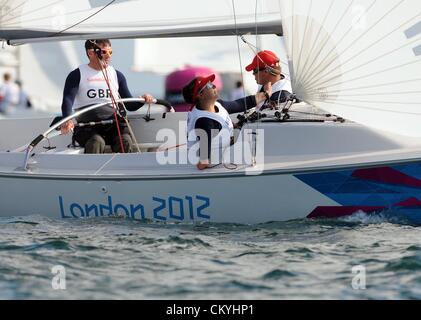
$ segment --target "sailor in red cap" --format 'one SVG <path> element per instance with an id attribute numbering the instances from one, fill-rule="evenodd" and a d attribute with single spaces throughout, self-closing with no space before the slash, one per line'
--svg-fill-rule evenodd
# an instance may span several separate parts
<path id="1" fill-rule="evenodd" d="M 230 146 L 234 127 L 229 114 L 243 112 L 247 109 L 250 109 L 266 100 L 266 96 L 264 92 L 260 92 L 255 95 L 243 98 L 233 101 L 224 101 L 219 99 L 218 91 L 213 83 L 215 76 L 213 74 L 206 77 L 197 77 L 183 88 L 183 95 L 186 102 L 194 106 L 188 116 L 187 128 L 188 138 L 187 146 L 189 150 L 196 145 L 198 145 L 200 159 L 197 165 L 198 170 L 202 170 L 207 168 L 212 164 L 219 164 L 220 160 L 219 156 L 222 155 L 222 150 Z M 270 94 L 272 93 L 271 85 L 267 84 L 264 89 Z M 219 149 L 217 153 L 215 149 Z"/>
<path id="2" fill-rule="evenodd" d="M 262 86 L 260 91 L 264 92 L 264 86 L 270 82 L 272 85 L 272 95 L 267 95 L 267 99 L 257 107 L 259 109 L 283 103 L 288 99 L 292 92 L 292 89 L 289 81 L 287 81 L 282 73 L 282 69 L 280 64 L 280 60 L 274 52 L 268 50 L 264 50 L 257 53 L 252 62 L 246 67 L 246 71 L 250 72 L 252 71 L 258 85 Z"/>

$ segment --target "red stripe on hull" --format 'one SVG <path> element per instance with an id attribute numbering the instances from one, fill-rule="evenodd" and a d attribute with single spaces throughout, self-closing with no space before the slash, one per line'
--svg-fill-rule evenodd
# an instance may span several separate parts
<path id="1" fill-rule="evenodd" d="M 411 187 L 421 188 L 421 180 L 407 175 L 399 171 L 389 167 L 385 167 L 381 168 L 363 169 L 354 171 L 352 175 L 353 177 L 365 180 L 369 180 L 380 183 L 387 184 L 391 184 L 400 185 L 404 186 Z"/>
<path id="2" fill-rule="evenodd" d="M 317 207 L 307 218 L 337 218 L 351 215 L 359 211 L 362 211 L 369 214 L 381 211 L 386 209 L 386 207 L 376 206 L 342 206 L 338 207 Z"/>

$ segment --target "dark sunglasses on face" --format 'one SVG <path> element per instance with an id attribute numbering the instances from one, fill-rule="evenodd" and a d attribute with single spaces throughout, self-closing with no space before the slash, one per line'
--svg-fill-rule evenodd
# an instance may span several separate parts
<path id="1" fill-rule="evenodd" d="M 211 82 L 208 82 L 204 87 L 199 90 L 199 94 L 201 94 L 204 90 L 204 89 L 208 88 L 209 89 L 213 89 L 217 87 Z"/>

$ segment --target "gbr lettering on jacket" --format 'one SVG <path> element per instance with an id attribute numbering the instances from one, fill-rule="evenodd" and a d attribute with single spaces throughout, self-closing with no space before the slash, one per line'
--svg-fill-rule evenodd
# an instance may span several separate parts
<path id="1" fill-rule="evenodd" d="M 109 98 L 111 97 L 110 90 L 108 89 L 91 89 L 87 91 L 87 97 L 90 98 Z"/>

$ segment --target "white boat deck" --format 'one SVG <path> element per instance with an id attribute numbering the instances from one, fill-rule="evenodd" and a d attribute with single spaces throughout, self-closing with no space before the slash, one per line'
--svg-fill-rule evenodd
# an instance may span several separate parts
<path id="1" fill-rule="evenodd" d="M 256 166 L 226 163 L 226 167 L 222 164 L 213 168 L 202 171 L 197 170 L 195 166 L 190 164 L 160 164 L 156 161 L 157 153 L 129 154 L 82 155 L 72 154 L 38 154 L 29 161 L 28 170 L 23 170 L 24 153 L 3 153 L 0 158 L 0 175 L 10 175 L 57 176 L 66 176 L 91 178 L 110 177 L 121 177 L 125 179 L 140 178 L 198 177 L 206 177 L 223 174 L 242 175 L 252 175 L 272 172 L 283 173 L 312 171 L 364 166 L 370 165 L 375 166 L 385 164 L 389 165 L 393 163 L 400 164 L 421 161 L 421 148 L 410 148 L 353 154 L 315 154 L 298 156 L 280 156 L 277 161 L 272 161 L 264 163 L 257 163 Z"/>
<path id="2" fill-rule="evenodd" d="M 80 150 L 69 148 L 70 136 L 59 136 L 44 142 L 35 149 L 28 163 L 28 170 L 23 169 L 25 158 L 25 152 L 6 152 L 26 144 L 47 128 L 51 119 L 39 119 L 34 122 L 26 119 L 16 120 L 2 120 L 0 144 L 2 151 L 0 155 L 0 176 L 36 176 L 63 177 L 128 179 L 141 178 L 158 178 L 209 177 L 223 175 L 249 175 L 314 171 L 363 166 L 375 166 L 394 163 L 407 163 L 421 160 L 421 144 L 417 139 L 389 134 L 371 130 L 366 127 L 350 122 L 288 122 L 284 123 L 272 122 L 254 123 L 243 127 L 242 133 L 230 150 L 235 150 L 245 145 L 250 146 L 250 139 L 247 130 L 259 131 L 260 146 L 265 146 L 257 152 L 256 165 L 252 167 L 251 152 L 244 151 L 240 162 L 227 157 L 223 163 L 205 171 L 198 171 L 195 165 L 189 164 L 184 136 L 185 114 L 167 114 L 166 118 L 157 116 L 155 121 L 145 122 L 142 117 L 131 120 L 136 135 L 143 146 L 157 146 L 156 137 L 160 128 L 173 129 L 177 136 L 177 144 L 182 145 L 169 151 L 149 152 L 126 154 L 113 154 L 91 155 L 80 154 Z M 20 127 L 20 135 L 7 139 L 7 133 L 15 127 Z M 172 163 L 166 163 L 164 159 L 173 159 Z M 55 148 L 50 150 L 44 149 L 47 145 Z"/>

